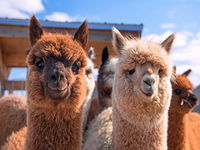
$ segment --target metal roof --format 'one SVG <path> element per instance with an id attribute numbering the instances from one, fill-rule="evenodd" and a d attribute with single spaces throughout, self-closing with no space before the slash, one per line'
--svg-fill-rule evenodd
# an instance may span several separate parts
<path id="1" fill-rule="evenodd" d="M 89 29 L 98 30 L 110 30 L 113 28 L 111 27 L 115 27 L 119 30 L 126 31 L 142 31 L 143 27 L 143 24 L 126 24 L 106 23 L 89 23 Z M 80 26 L 82 22 L 59 22 L 44 20 L 40 20 L 41 25 L 44 27 L 62 28 L 67 28 L 76 29 Z M 14 19 L 4 18 L 0 18 L 0 25 L 11 25 L 28 26 L 29 24 L 29 20 L 27 19 Z"/>

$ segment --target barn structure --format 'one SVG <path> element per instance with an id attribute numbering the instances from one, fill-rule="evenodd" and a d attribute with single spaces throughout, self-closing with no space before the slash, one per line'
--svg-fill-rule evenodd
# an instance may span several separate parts
<path id="1" fill-rule="evenodd" d="M 19 68 L 26 67 L 25 58 L 26 58 L 25 54 L 26 50 L 30 48 L 29 35 L 28 30 L 29 20 L 20 19 L 16 19 L 0 18 L 0 96 L 4 95 L 4 91 L 8 90 L 10 94 L 15 90 L 25 90 L 25 81 L 8 80 L 9 73 L 12 68 Z M 142 30 L 143 28 L 143 24 L 123 24 L 97 23 L 89 23 L 89 40 L 88 49 L 90 46 L 94 47 L 96 55 L 95 64 L 98 68 L 101 62 L 101 53 L 102 49 L 106 46 L 109 48 L 111 55 L 115 55 L 113 50 L 111 41 L 112 37 L 111 31 L 112 27 L 116 27 L 118 29 L 124 34 L 133 35 L 131 36 L 141 37 Z M 81 22 L 56 22 L 45 20 L 40 20 L 40 22 L 43 27 L 45 31 L 53 33 L 57 32 L 60 33 L 67 33 L 74 34 L 78 27 L 80 26 Z"/>

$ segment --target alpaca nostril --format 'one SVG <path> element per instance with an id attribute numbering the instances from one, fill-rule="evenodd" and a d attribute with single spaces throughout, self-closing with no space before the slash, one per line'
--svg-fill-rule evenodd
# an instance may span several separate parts
<path id="1" fill-rule="evenodd" d="M 191 99 L 194 103 L 195 102 L 197 101 L 197 97 L 195 95 L 191 95 Z"/>
<path id="2" fill-rule="evenodd" d="M 54 73 L 51 77 L 52 80 L 55 81 L 57 80 L 56 75 Z"/>
<path id="3" fill-rule="evenodd" d="M 156 81 L 152 78 L 148 78 L 142 81 L 144 82 L 144 83 L 150 86 L 152 86 L 155 82 Z"/>
<path id="4" fill-rule="evenodd" d="M 57 72 L 53 74 L 52 73 L 51 80 L 55 82 L 59 82 L 63 80 L 64 78 L 64 74 L 60 72 Z"/>

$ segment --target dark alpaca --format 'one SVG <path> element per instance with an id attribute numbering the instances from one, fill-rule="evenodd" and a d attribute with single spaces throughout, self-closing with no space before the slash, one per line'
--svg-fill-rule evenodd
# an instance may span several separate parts
<path id="1" fill-rule="evenodd" d="M 169 117 L 168 138 L 168 149 L 171 150 L 187 150 L 192 148 L 192 147 L 197 149 L 195 150 L 200 149 L 196 146 L 200 144 L 194 142 L 198 140 L 199 140 L 197 137 L 189 132 L 192 130 L 199 132 L 198 128 L 197 127 L 193 129 L 192 128 L 192 124 L 200 125 L 198 121 L 194 122 L 195 121 L 189 121 L 193 118 L 195 120 L 193 117 L 194 113 L 196 117 L 196 113 L 191 112 L 197 103 L 197 98 L 192 92 L 193 86 L 189 79 L 188 80 L 188 76 L 191 72 L 190 68 L 189 70 L 180 75 L 176 75 L 174 80 L 172 82 L 173 93 L 172 98 L 171 104 L 169 112 Z M 173 69 L 176 70 L 176 68 Z M 194 144 L 194 146 L 191 145 Z"/>
<path id="2" fill-rule="evenodd" d="M 107 46 L 102 50 L 102 59 L 101 57 L 102 62 L 99 69 L 97 81 L 97 84 L 98 98 L 93 98 L 91 102 L 91 105 L 88 116 L 86 128 L 87 128 L 92 120 L 103 110 L 112 105 L 111 99 L 112 87 L 114 76 L 115 71 L 116 67 L 115 68 L 118 59 L 116 58 L 112 58 L 109 56 L 109 52 Z"/>
<path id="3" fill-rule="evenodd" d="M 99 72 L 97 82 L 97 86 L 99 102 L 101 108 L 100 109 L 102 110 L 112 105 L 111 99 L 112 85 L 114 77 L 116 62 L 117 64 L 117 58 L 110 58 L 108 49 L 106 46 L 102 51 L 102 63 L 99 69 Z"/>
<path id="4" fill-rule="evenodd" d="M 57 150 L 55 149 L 64 150 L 81 150 L 82 134 L 82 106 L 86 93 L 85 77 L 86 55 L 84 50 L 87 44 L 88 36 L 88 25 L 86 20 L 76 32 L 74 37 L 68 34 L 65 35 L 45 33 L 37 19 L 33 16 L 30 21 L 30 39 L 32 46 L 29 52 L 26 60 L 28 65 L 27 92 L 27 131 L 24 148 L 26 150 Z M 8 141 L 7 146 L 3 147 L 6 149 L 12 141 Z M 17 139 L 12 137 L 9 139 Z"/>

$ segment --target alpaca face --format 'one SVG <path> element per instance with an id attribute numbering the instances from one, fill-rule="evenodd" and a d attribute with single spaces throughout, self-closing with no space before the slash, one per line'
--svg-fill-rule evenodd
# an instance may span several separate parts
<path id="1" fill-rule="evenodd" d="M 85 76 L 86 56 L 83 45 L 81 43 L 81 35 L 76 34 L 78 33 L 83 35 L 80 30 L 86 30 L 81 28 L 86 28 L 85 24 L 82 25 L 76 33 L 74 39 L 69 35 L 54 34 L 46 33 L 41 35 L 37 35 L 37 31 L 40 29 L 42 30 L 36 18 L 32 18 L 31 22 L 30 31 L 31 37 L 39 37 L 35 42 L 35 44 L 33 39 L 33 45 L 27 57 L 28 68 L 28 72 L 27 91 L 30 98 L 30 102 L 35 105 L 42 107 L 47 107 L 56 105 L 60 104 L 60 107 L 77 107 L 77 111 L 81 105 L 85 95 Z"/>
<path id="2" fill-rule="evenodd" d="M 181 75 L 176 75 L 175 81 L 172 82 L 173 92 L 171 105 L 170 107 L 172 111 L 175 111 L 179 113 L 183 113 L 183 114 L 187 113 L 193 109 L 196 105 L 198 100 L 195 94 L 193 94 L 192 89 L 193 91 L 193 86 L 191 82 L 189 80 L 187 76 L 190 74 L 188 73 L 192 71 L 190 70 L 187 71 Z"/>
<path id="3" fill-rule="evenodd" d="M 120 34 L 119 31 L 113 30 L 113 36 L 114 40 L 113 41 L 114 46 L 118 53 L 119 59 L 114 79 L 113 90 L 112 98 L 118 109 L 122 114 L 124 118 L 130 121 L 138 115 L 144 119 L 151 122 L 154 118 L 158 119 L 163 112 L 166 111 L 169 106 L 171 97 L 171 85 L 170 80 L 172 72 L 172 68 L 169 60 L 168 53 L 172 45 L 168 44 L 173 42 L 174 36 L 170 37 L 161 44 L 156 44 L 149 41 L 131 39 L 127 39 Z"/>
<path id="4" fill-rule="evenodd" d="M 98 80 L 97 79 L 97 84 L 99 99 L 100 103 L 102 107 L 107 107 L 111 106 L 111 98 L 112 88 L 114 77 L 115 70 L 116 68 L 116 64 L 118 60 L 117 58 L 109 58 L 109 52 L 107 47 L 105 47 L 102 51 L 102 63 L 99 69 Z"/>

